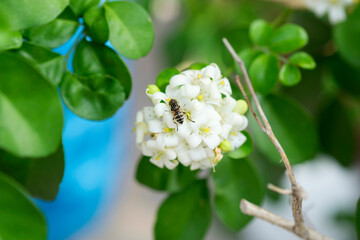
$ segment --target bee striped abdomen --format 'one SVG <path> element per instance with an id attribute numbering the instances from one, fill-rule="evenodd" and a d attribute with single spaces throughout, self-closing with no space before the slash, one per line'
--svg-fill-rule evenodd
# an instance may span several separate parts
<path id="1" fill-rule="evenodd" d="M 177 123 L 182 124 L 183 124 L 184 120 L 184 116 L 182 112 L 180 111 L 175 112 L 173 113 L 174 119 Z"/>

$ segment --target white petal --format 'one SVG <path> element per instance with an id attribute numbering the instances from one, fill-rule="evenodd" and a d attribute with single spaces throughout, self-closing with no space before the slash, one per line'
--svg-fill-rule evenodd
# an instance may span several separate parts
<path id="1" fill-rule="evenodd" d="M 163 103 L 159 103 L 155 105 L 154 109 L 157 116 L 159 117 L 163 116 L 163 114 L 167 111 L 169 111 L 169 108 L 167 104 Z"/>
<path id="2" fill-rule="evenodd" d="M 156 119 L 156 115 L 154 111 L 154 108 L 152 107 L 144 107 L 143 111 L 145 120 L 145 122 L 148 122 L 149 120 Z"/>
<path id="3" fill-rule="evenodd" d="M 345 20 L 346 18 L 346 14 L 345 9 L 341 6 L 333 6 L 335 7 L 331 7 L 329 11 L 329 20 L 332 24 L 336 24 Z"/>
<path id="4" fill-rule="evenodd" d="M 187 151 L 177 151 L 178 159 L 184 166 L 189 166 L 192 160 L 191 159 Z"/>
<path id="5" fill-rule="evenodd" d="M 136 117 L 136 123 L 139 123 L 144 121 L 144 116 L 142 111 L 138 111 Z"/>
<path id="6" fill-rule="evenodd" d="M 182 95 L 190 98 L 194 98 L 197 97 L 200 91 L 200 86 L 196 85 L 185 84 L 183 88 L 181 88 L 181 93 Z"/>
<path id="7" fill-rule="evenodd" d="M 177 86 L 186 84 L 190 82 L 190 79 L 186 76 L 183 74 L 179 74 L 174 76 L 170 79 L 170 86 L 173 87 L 177 87 Z"/>
<path id="8" fill-rule="evenodd" d="M 170 170 L 174 169 L 178 164 L 178 161 L 174 160 L 170 161 L 166 161 L 165 163 L 165 166 Z"/>
<path id="9" fill-rule="evenodd" d="M 207 157 L 205 150 L 201 147 L 199 147 L 195 149 L 191 149 L 189 150 L 189 154 L 192 160 L 195 161 L 199 161 Z"/>
<path id="10" fill-rule="evenodd" d="M 221 140 L 219 136 L 215 134 L 208 134 L 207 136 L 203 137 L 203 140 L 204 142 L 209 148 L 214 149 L 220 144 Z"/>
<path id="11" fill-rule="evenodd" d="M 214 157 L 215 155 L 214 150 L 213 150 L 209 148 L 205 148 L 205 151 L 208 157 L 208 159 L 210 159 Z"/>
<path id="12" fill-rule="evenodd" d="M 193 170 L 191 171 L 196 170 L 200 168 L 200 163 L 196 162 L 192 162 L 190 168 L 190 170 Z"/>
<path id="13" fill-rule="evenodd" d="M 179 141 L 179 137 L 177 135 L 173 134 L 165 134 L 164 143 L 165 141 L 165 146 L 170 147 L 174 147 L 178 145 Z"/>
<path id="14" fill-rule="evenodd" d="M 163 129 L 162 124 L 159 120 L 150 120 L 148 123 L 148 130 L 152 133 L 161 133 Z"/>
<path id="15" fill-rule="evenodd" d="M 177 155 L 175 151 L 176 150 L 171 149 L 167 149 L 166 151 L 165 149 L 165 155 L 163 156 L 166 156 L 166 159 L 171 160 L 175 159 Z"/>
<path id="16" fill-rule="evenodd" d="M 232 127 L 232 125 L 226 123 L 222 125 L 222 130 L 220 136 L 223 138 L 227 138 L 228 135 Z"/>
<path id="17" fill-rule="evenodd" d="M 158 137 L 157 135 L 155 142 L 156 140 L 156 148 L 159 149 L 164 149 L 165 147 L 165 134 L 158 134 Z"/>
<path id="18" fill-rule="evenodd" d="M 191 133 L 192 129 L 188 122 L 184 122 L 183 124 L 178 124 L 178 132 L 177 130 L 178 135 L 184 138 L 187 138 Z"/>
<path id="19" fill-rule="evenodd" d="M 174 122 L 172 114 L 169 112 L 165 112 L 163 116 L 163 120 L 169 128 L 177 129 L 176 128 L 176 124 Z"/>
<path id="20" fill-rule="evenodd" d="M 221 73 L 219 67 L 215 64 L 213 63 L 209 65 L 201 70 L 201 75 L 204 76 L 213 78 L 215 80 L 221 77 Z"/>
<path id="21" fill-rule="evenodd" d="M 202 139 L 198 134 L 194 133 L 190 135 L 186 138 L 186 140 L 191 148 L 195 148 L 201 143 Z"/>
<path id="22" fill-rule="evenodd" d="M 232 151 L 236 149 L 237 148 L 238 148 L 244 144 L 246 140 L 246 136 L 243 134 L 239 132 L 234 136 L 235 135 L 229 135 L 229 140 L 231 144 L 232 148 Z"/>
<path id="23" fill-rule="evenodd" d="M 200 161 L 200 168 L 203 169 L 211 168 L 212 166 L 212 164 L 209 159 L 204 159 Z"/>
<path id="24" fill-rule="evenodd" d="M 152 156 L 154 155 L 152 149 L 150 148 L 149 147 L 147 143 L 143 143 L 141 146 L 141 151 L 143 155 L 148 156 Z"/>
<path id="25" fill-rule="evenodd" d="M 159 167 L 162 168 L 164 167 L 164 162 L 159 160 L 156 160 L 156 157 L 152 157 L 150 160 L 150 162 Z"/>

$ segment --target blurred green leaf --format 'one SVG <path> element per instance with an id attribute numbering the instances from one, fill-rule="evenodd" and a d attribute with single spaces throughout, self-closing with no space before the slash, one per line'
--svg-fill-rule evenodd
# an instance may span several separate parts
<path id="1" fill-rule="evenodd" d="M 73 36 L 77 29 L 79 25 L 78 21 L 74 14 L 68 6 L 58 17 L 52 21 L 48 23 L 43 25 L 37 26 L 27 29 L 24 33 L 25 38 L 31 41 L 41 45 L 45 47 L 51 48 L 55 48 L 65 43 Z"/>
<path id="2" fill-rule="evenodd" d="M 338 100 L 333 100 L 324 108 L 320 114 L 319 125 L 319 131 L 320 141 L 324 151 L 328 153 L 337 159 L 340 164 L 344 166 L 348 166 L 355 160 L 356 146 L 356 138 L 355 133 L 356 131 L 347 115 L 346 109 L 342 105 Z"/>
<path id="3" fill-rule="evenodd" d="M 358 7 L 349 15 L 345 21 L 336 25 L 333 32 L 335 42 L 338 49 L 339 53 L 343 58 L 354 66 L 358 68 L 360 67 L 360 47 L 359 43 L 360 35 L 360 6 L 356 6 Z"/>
<path id="4" fill-rule="evenodd" d="M 99 8 L 95 6 L 87 10 L 84 15 L 84 21 L 86 29 L 87 34 L 88 33 L 92 40 L 98 43 L 102 44 L 106 42 L 108 40 L 109 36 L 109 29 L 105 16 L 105 11 L 104 7 Z"/>
<path id="5" fill-rule="evenodd" d="M 335 55 L 327 59 L 327 62 L 328 68 L 331 72 L 337 85 L 342 89 L 356 97 L 359 98 L 360 86 L 360 69 L 353 67 L 348 64 L 337 55 Z"/>
<path id="6" fill-rule="evenodd" d="M 291 64 L 284 64 L 281 68 L 280 70 L 279 77 L 281 83 L 286 86 L 293 86 L 299 83 L 301 79 L 301 73 L 299 69 L 295 66 Z"/>
<path id="7" fill-rule="evenodd" d="M 307 44 L 308 40 L 308 36 L 305 30 L 300 26 L 291 23 L 287 23 L 275 31 L 271 40 L 270 46 L 271 50 L 277 53 L 289 53 L 295 50 L 299 49 Z"/>
<path id="8" fill-rule="evenodd" d="M 23 39 L 20 31 L 15 31 L 3 29 L 0 28 L 0 51 L 2 50 L 15 49 L 20 48 L 23 42 Z"/>
<path id="9" fill-rule="evenodd" d="M 9 152 L 17 156 L 24 157 L 42 157 L 54 152 L 58 147 L 61 141 L 63 121 L 63 115 L 61 103 L 55 88 L 48 82 L 31 66 L 25 61 L 11 53 L 5 52 L 0 55 L 0 100 L 1 104 L 0 113 L 0 147 Z"/>
<path id="10" fill-rule="evenodd" d="M 22 187 L 4 174 L 0 173 L 0 233 L 1 239 L 8 240 L 46 240 L 46 224 L 45 219 L 39 210 L 31 200 L 26 196 Z"/>
<path id="11" fill-rule="evenodd" d="M 169 83 L 172 76 L 179 74 L 179 72 L 177 69 L 173 68 L 166 68 L 158 75 L 156 80 L 156 84 L 162 92 L 165 92 L 166 87 Z"/>
<path id="12" fill-rule="evenodd" d="M 89 76 L 98 74 L 109 75 L 113 77 L 119 81 L 124 88 L 126 95 L 126 100 L 129 96 L 131 91 L 132 85 L 131 77 L 129 71 L 127 67 L 122 60 L 115 51 L 108 47 L 91 42 L 87 42 L 84 38 L 77 47 L 74 54 L 73 63 L 74 71 L 77 75 L 82 76 Z"/>
<path id="13" fill-rule="evenodd" d="M 195 240 L 199 240 L 203 239 L 210 224 L 211 220 L 211 208 L 209 199 L 209 195 L 205 180 L 198 180 L 191 185 L 190 187 L 185 189 L 181 192 L 172 194 L 163 202 L 158 211 L 157 220 L 155 226 L 155 240 L 174 240 L 178 239 Z"/>
<path id="14" fill-rule="evenodd" d="M 154 31 L 151 19 L 147 12 L 139 5 L 132 2 L 123 1 L 119 2 L 110 2 L 105 4 L 106 16 L 110 31 L 109 40 L 118 52 L 128 58 L 133 59 L 138 59 L 148 54 L 153 44 L 154 36 Z"/>
<path id="15" fill-rule="evenodd" d="M 70 110 L 80 117 L 91 120 L 103 120 L 112 116 L 123 104 L 125 100 L 125 94 L 124 89 L 119 80 L 107 75 L 98 74 L 89 76 L 74 76 L 68 71 L 64 76 L 64 77 L 60 85 L 60 90 L 62 98 L 64 102 Z"/>
<path id="16" fill-rule="evenodd" d="M 16 30 L 25 29 L 30 27 L 47 23 L 56 18 L 65 8 L 68 4 L 70 0 L 15 0 L 1 0 L 0 4 L 0 8 L 4 17 L 8 20 L 9 26 L 11 30 Z"/>
<path id="17" fill-rule="evenodd" d="M 261 56 L 261 52 L 254 50 L 251 48 L 247 48 L 238 53 L 239 56 L 244 63 L 245 67 L 248 69 L 250 69 L 251 64 L 260 54 Z M 237 63 L 235 63 L 235 67 L 237 70 L 237 72 L 241 73 L 241 71 Z"/>
<path id="18" fill-rule="evenodd" d="M 81 15 L 88 9 L 99 4 L 100 0 L 70 0 L 70 6 L 73 11 L 77 16 Z"/>
<path id="19" fill-rule="evenodd" d="M 309 116 L 299 104 L 288 98 L 275 95 L 269 95 L 266 97 L 260 97 L 259 100 L 276 136 L 287 154 L 289 161 L 293 164 L 297 164 L 309 160 L 315 156 L 317 149 L 317 136 L 315 128 Z M 254 120 L 249 122 L 253 134 L 254 142 L 260 151 L 276 164 L 280 164 L 281 158 L 276 149 L 268 137 L 260 128 Z"/>
<path id="20" fill-rule="evenodd" d="M 241 199 L 245 199 L 255 204 L 260 204 L 264 196 L 264 187 L 258 173 L 252 164 L 248 159 L 232 159 L 225 156 L 216 167 L 216 171 L 213 175 L 213 177 L 215 188 L 215 210 L 221 221 L 227 226 L 233 230 L 238 231 L 244 227 L 252 218 L 249 216 L 242 213 L 239 208 Z"/>
<path id="21" fill-rule="evenodd" d="M 55 53 L 50 50 L 30 42 L 24 42 L 21 48 L 17 53 L 30 62 L 43 76 L 47 80 L 55 87 L 59 84 L 65 71 L 66 63 L 64 57 L 59 54 Z"/>
<path id="22" fill-rule="evenodd" d="M 355 220 L 355 226 L 357 234 L 358 239 L 360 239 L 360 197 L 357 203 L 356 213 Z"/>
<path id="23" fill-rule="evenodd" d="M 274 31 L 273 27 L 267 22 L 266 21 L 261 19 L 258 19 L 251 23 L 250 28 L 250 33 L 249 31 L 250 38 L 254 44 L 261 46 L 265 46 L 269 44 L 270 41 Z"/>
<path id="24" fill-rule="evenodd" d="M 179 164 L 174 170 L 162 169 L 156 166 L 149 161 L 151 158 L 144 156 L 140 160 L 137 168 L 136 177 L 137 181 L 142 184 L 156 190 L 173 192 L 177 192 L 183 189 L 195 180 L 196 175 L 198 171 L 192 171 L 187 167 L 182 166 L 184 165 Z"/>
<path id="25" fill-rule="evenodd" d="M 300 67 L 304 69 L 313 69 L 316 67 L 316 63 L 312 57 L 312 56 L 305 52 L 298 52 L 290 56 L 289 61 L 290 63 Z"/>
<path id="26" fill-rule="evenodd" d="M 278 76 L 278 67 L 279 63 L 277 58 L 273 55 L 267 54 L 262 54 L 255 59 L 251 64 L 249 74 L 253 85 L 256 91 L 260 92 L 261 94 L 265 95 L 271 92 L 276 83 Z"/>
<path id="27" fill-rule="evenodd" d="M 0 149 L 0 171 L 5 173 L 15 179 L 21 184 L 30 192 L 32 196 L 40 198 L 44 200 L 54 200 L 58 192 L 59 186 L 63 176 L 64 170 L 64 154 L 62 144 L 56 152 L 46 157 L 38 158 L 18 158 Z"/>
<path id="28" fill-rule="evenodd" d="M 189 69 L 194 70 L 202 70 L 200 69 L 207 67 L 205 66 L 210 65 L 206 63 L 202 63 L 196 62 L 198 63 L 194 63 L 190 65 Z"/>
<path id="29" fill-rule="evenodd" d="M 228 157 L 235 159 L 239 159 L 243 158 L 247 156 L 252 152 L 253 148 L 253 144 L 251 135 L 246 131 L 241 132 L 246 136 L 246 141 L 242 146 L 227 154 Z"/>

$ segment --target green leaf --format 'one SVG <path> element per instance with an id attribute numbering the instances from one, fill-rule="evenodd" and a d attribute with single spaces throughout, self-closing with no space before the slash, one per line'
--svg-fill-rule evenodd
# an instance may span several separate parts
<path id="1" fill-rule="evenodd" d="M 131 77 L 129 71 L 127 67 L 122 60 L 115 51 L 108 47 L 91 42 L 87 42 L 84 38 L 77 47 L 74 55 L 73 62 L 74 71 L 77 75 L 82 76 L 89 76 L 98 74 L 109 75 L 113 77 L 119 81 L 124 88 L 126 95 L 126 100 L 129 96 L 131 91 L 132 85 Z"/>
<path id="2" fill-rule="evenodd" d="M 5 52 L 0 55 L 0 147 L 5 150 L 15 155 L 22 157 L 39 157 L 46 156 L 56 151 L 61 141 L 63 121 L 63 115 L 61 103 L 56 89 L 52 86 L 31 66 L 26 62 L 13 54 Z"/>
<path id="3" fill-rule="evenodd" d="M 110 34 L 109 39 L 111 43 L 118 52 L 128 58 L 133 59 L 137 59 L 147 55 L 153 45 L 154 33 L 153 25 L 150 17 L 146 11 L 139 5 L 132 2 L 123 1 L 119 2 L 111 2 L 105 4 L 106 18 L 109 25 Z"/>
<path id="4" fill-rule="evenodd" d="M 274 31 L 273 27 L 267 22 L 266 21 L 261 19 L 258 19 L 251 23 L 249 32 L 250 38 L 254 44 L 256 44 L 260 46 L 264 46 L 268 45 L 270 41 Z"/>
<path id="5" fill-rule="evenodd" d="M 293 86 L 299 83 L 301 79 L 301 73 L 299 69 L 295 66 L 291 64 L 284 64 L 281 68 L 280 70 L 279 77 L 281 83 L 286 86 Z"/>
<path id="6" fill-rule="evenodd" d="M 245 67 L 248 69 L 250 69 L 251 64 L 253 60 L 255 60 L 260 54 L 261 56 L 261 52 L 253 50 L 252 48 L 247 48 L 238 53 L 239 56 L 244 63 Z M 238 66 L 238 64 L 234 63 L 237 65 L 235 65 L 238 69 L 238 72 L 241 72 L 239 67 Z"/>
<path id="7" fill-rule="evenodd" d="M 249 73 L 254 87 L 256 91 L 260 92 L 261 94 L 265 95 L 271 92 L 271 91 L 275 85 L 278 77 L 278 67 L 279 63 L 277 58 L 275 56 L 267 54 L 263 54 L 259 56 L 252 62 Z"/>
<path id="8" fill-rule="evenodd" d="M 30 27 L 47 23 L 56 18 L 65 8 L 68 4 L 70 0 L 15 0 L 1 0 L 0 4 L 0 8 L 6 20 L 8 20 L 10 29 L 15 30 L 25 29 Z"/>
<path id="9" fill-rule="evenodd" d="M 0 149 L 0 170 L 15 179 L 21 184 L 30 192 L 32 196 L 40 198 L 44 200 L 54 200 L 57 194 L 61 180 L 62 180 L 64 169 L 64 155 L 62 144 L 56 152 L 46 157 L 40 158 L 18 158 Z"/>
<path id="10" fill-rule="evenodd" d="M 301 163 L 314 157 L 317 150 L 317 136 L 315 128 L 309 116 L 299 104 L 288 98 L 274 95 L 270 95 L 264 98 L 260 97 L 260 103 L 270 123 L 275 134 L 285 151 L 291 163 L 296 164 Z M 254 120 L 249 122 L 252 131 L 255 144 L 260 151 L 276 164 L 281 164 L 281 157 L 268 137 L 260 128 Z"/>
<path id="11" fill-rule="evenodd" d="M 360 239 L 360 197 L 357 203 L 356 213 L 355 220 L 355 226 L 357 234 L 358 239 Z"/>
<path id="12" fill-rule="evenodd" d="M 216 167 L 216 171 L 213 175 L 215 190 L 215 196 L 214 200 L 216 213 L 224 224 L 233 230 L 238 231 L 244 227 L 252 218 L 249 216 L 242 213 L 239 207 L 241 199 L 245 199 L 255 204 L 260 204 L 264 196 L 264 187 L 258 173 L 251 162 L 247 159 L 232 159 L 225 156 Z"/>
<path id="13" fill-rule="evenodd" d="M 348 64 L 337 55 L 334 55 L 327 59 L 327 62 L 328 68 L 333 75 L 335 81 L 338 86 L 342 89 L 356 97 L 359 98 L 360 86 L 360 72 L 359 68 L 354 67 Z"/>
<path id="14" fill-rule="evenodd" d="M 70 0 L 70 6 L 73 11 L 77 16 L 81 15 L 88 9 L 99 4 L 100 0 Z"/>
<path id="15" fill-rule="evenodd" d="M 246 136 L 246 141 L 242 146 L 227 154 L 228 157 L 235 159 L 239 159 L 243 158 L 247 156 L 252 152 L 253 148 L 253 144 L 251 135 L 246 131 L 241 132 Z"/>
<path id="16" fill-rule="evenodd" d="M 298 66 L 304 69 L 313 69 L 316 67 L 316 63 L 312 57 L 312 56 L 305 52 L 298 52 L 294 54 L 289 58 L 289 62 L 294 65 Z"/>
<path id="17" fill-rule="evenodd" d="M 25 194 L 21 186 L 5 175 L 1 173 L 0 174 L 0 233 L 1 239 L 8 240 L 46 240 L 46 224 L 45 219 L 39 210 L 35 205 Z"/>
<path id="18" fill-rule="evenodd" d="M 305 30 L 301 27 L 297 25 L 290 23 L 284 25 L 275 31 L 271 40 L 270 46 L 271 50 L 277 53 L 289 53 L 293 51 L 301 48 L 307 44 L 308 40 L 308 36 Z"/>
<path id="19" fill-rule="evenodd" d="M 74 34 L 78 28 L 79 24 L 74 14 L 68 6 L 57 18 L 50 22 L 46 24 L 34 27 L 27 29 L 24 33 L 25 38 L 31 41 L 39 44 L 45 47 L 51 48 L 55 48 L 60 46 L 68 41 Z"/>
<path id="20" fill-rule="evenodd" d="M 106 42 L 108 40 L 109 36 L 109 29 L 105 16 L 105 11 L 104 7 L 99 8 L 97 7 L 92 7 L 85 12 L 84 17 L 85 28 L 87 33 L 88 33 L 92 40 L 98 43 L 102 44 Z"/>
<path id="21" fill-rule="evenodd" d="M 0 29 L 0 51 L 2 50 L 15 49 L 20 48 L 23 42 L 23 39 L 21 34 L 20 31 L 15 31 L 3 29 Z"/>
<path id="22" fill-rule="evenodd" d="M 328 153 L 337 159 L 340 164 L 344 166 L 349 166 L 355 160 L 356 148 L 356 137 L 355 133 L 356 131 L 347 115 L 346 109 L 342 105 L 338 100 L 334 100 L 328 104 L 328 106 L 322 110 L 319 121 L 319 129 L 320 141 L 324 151 Z"/>
<path id="23" fill-rule="evenodd" d="M 150 157 L 143 156 L 140 160 L 137 168 L 136 177 L 137 181 L 142 184 L 156 190 L 173 192 L 177 192 L 181 190 L 188 185 L 194 181 L 197 173 L 197 171 L 192 171 L 187 167 L 185 167 L 179 164 L 174 170 L 162 169 L 156 166 L 149 161 Z"/>
<path id="24" fill-rule="evenodd" d="M 172 194 L 163 202 L 158 211 L 157 220 L 155 226 L 155 240 L 175 240 L 179 239 L 194 240 L 199 240 L 203 239 L 210 224 L 211 220 L 211 208 L 209 198 L 209 194 L 205 180 L 198 180 L 189 187 L 178 193 Z"/>
<path id="25" fill-rule="evenodd" d="M 80 117 L 91 120 L 103 120 L 112 116 L 123 104 L 125 100 L 125 94 L 124 89 L 119 81 L 111 76 L 99 74 L 90 76 L 73 76 L 71 73 L 67 72 L 64 77 L 60 85 L 60 90 L 62 98 L 64 102 L 70 110 Z"/>
<path id="26" fill-rule="evenodd" d="M 43 76 L 47 80 L 55 87 L 59 84 L 65 71 L 66 63 L 64 57 L 59 54 L 55 53 L 50 50 L 30 42 L 24 42 L 23 46 L 19 50 L 17 53 L 30 62 Z"/>
<path id="27" fill-rule="evenodd" d="M 358 7 L 349 15 L 345 21 L 336 25 L 333 32 L 336 46 L 340 54 L 343 58 L 354 66 L 358 68 L 360 67 L 360 48 L 359 44 L 360 34 L 360 6 L 356 6 Z"/>
<path id="28" fill-rule="evenodd" d="M 200 69 L 204 68 L 209 65 L 209 64 L 197 62 L 198 63 L 194 63 L 190 65 L 189 69 L 192 70 L 202 70 Z"/>
<path id="29" fill-rule="evenodd" d="M 175 75 L 179 74 L 179 71 L 177 69 L 173 68 L 166 68 L 158 75 L 156 80 L 156 84 L 162 92 L 165 92 L 165 89 L 168 84 L 169 84 L 171 77 L 173 77 Z"/>

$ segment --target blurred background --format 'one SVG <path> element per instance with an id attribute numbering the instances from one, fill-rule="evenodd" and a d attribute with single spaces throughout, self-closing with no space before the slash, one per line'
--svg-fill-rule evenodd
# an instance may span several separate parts
<path id="1" fill-rule="evenodd" d="M 221 37 L 226 37 L 236 43 L 236 51 L 251 45 L 248 36 L 248 27 L 252 20 L 260 17 L 271 21 L 290 5 L 295 8 L 289 20 L 302 25 L 309 33 L 310 41 L 305 50 L 315 57 L 319 67 L 312 72 L 303 72 L 303 80 L 298 86 L 279 90 L 293 97 L 306 107 L 314 118 L 318 118 L 323 105 L 323 99 L 331 95 L 335 90 L 336 81 L 324 73 L 327 65 L 325 59 L 335 51 L 331 45 L 332 27 L 324 20 L 305 10 L 303 1 L 277 1 L 277 3 L 265 1 L 195 0 L 138 0 L 152 14 L 155 30 L 155 40 L 153 48 L 148 56 L 136 62 L 128 62 L 132 74 L 134 85 L 130 100 L 111 118 L 100 123 L 81 119 L 66 109 L 66 119 L 63 138 L 66 160 L 65 172 L 58 196 L 54 202 L 37 201 L 38 206 L 44 211 L 47 220 L 50 240 L 71 239 L 103 239 L 114 240 L 118 239 L 135 240 L 153 239 L 153 229 L 158 208 L 167 194 L 154 191 L 136 182 L 135 173 L 140 151 L 136 148 L 134 135 L 132 130 L 136 112 L 144 106 L 151 105 L 145 94 L 146 85 L 153 83 L 161 70 L 166 67 L 184 68 L 197 61 L 216 62 L 221 68 L 225 75 L 232 63 L 221 42 Z M 320 151 L 315 158 L 299 165 L 294 166 L 294 171 L 299 183 L 305 188 L 309 197 L 304 203 L 304 211 L 307 224 L 330 237 L 347 240 L 356 239 L 354 224 L 354 214 L 360 188 L 359 141 L 356 140 L 354 159 L 346 167 L 324 151 Z M 210 230 L 204 239 L 241 239 L 245 240 L 260 239 L 299 239 L 284 230 L 257 219 L 248 224 L 240 233 L 235 233 L 225 228 L 214 215 Z M 268 192 L 262 206 L 288 219 L 292 219 L 290 202 L 288 196 L 279 196 Z M 266 182 L 271 182 L 285 188 L 290 187 L 281 166 L 268 163 L 260 169 Z M 354 136 L 359 140 L 359 132 L 358 111 L 352 109 L 360 106 L 358 102 L 349 104 L 353 114 Z M 71 41 L 55 51 L 61 53 L 67 53 L 76 36 Z M 255 162 L 266 157 L 256 157 Z M 253 156 L 259 156 L 255 149 Z"/>

